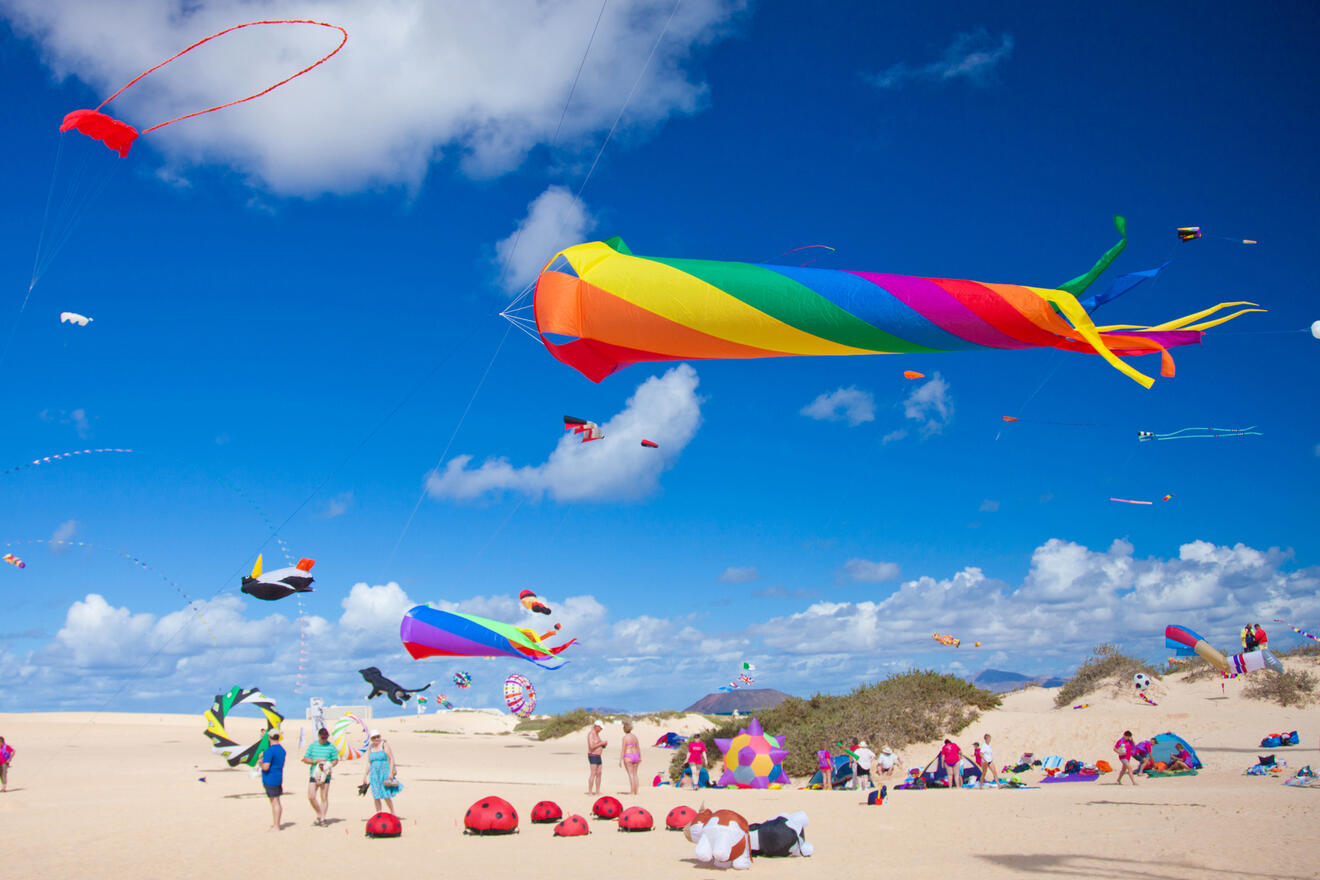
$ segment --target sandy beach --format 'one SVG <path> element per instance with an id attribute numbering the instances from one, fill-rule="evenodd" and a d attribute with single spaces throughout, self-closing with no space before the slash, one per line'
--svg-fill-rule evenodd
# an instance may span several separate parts
<path id="1" fill-rule="evenodd" d="M 613 823 L 594 820 L 587 838 L 558 839 L 526 819 L 534 802 L 554 799 L 568 813 L 588 814 L 593 798 L 585 794 L 584 732 L 545 743 L 512 731 L 511 717 L 462 712 L 375 720 L 394 747 L 405 789 L 397 804 L 405 830 L 398 840 L 370 840 L 362 833 L 372 802 L 355 794 L 364 766 L 353 761 L 336 769 L 328 828 L 313 827 L 300 765 L 286 768 L 285 831 L 268 833 L 269 808 L 256 778 L 209 755 L 199 716 L 110 714 L 0 714 L 0 731 L 17 750 L 9 790 L 0 800 L 6 846 L 0 872 L 4 877 L 84 875 L 145 880 L 216 871 L 232 876 L 384 874 L 422 870 L 457 876 L 557 875 L 589 869 L 594 876 L 691 877 L 720 873 L 693 860 L 691 846 L 676 832 L 618 833 Z M 1143 737 L 1170 729 L 1191 741 L 1207 768 L 1197 777 L 1144 780 L 1135 787 L 1098 783 L 1059 784 L 1024 790 L 894 792 L 884 807 L 865 807 L 856 792 L 722 790 L 696 793 L 648 784 L 672 753 L 647 745 L 665 730 L 694 731 L 706 723 L 697 715 L 664 726 L 641 723 L 643 789 L 637 798 L 622 794 L 625 776 L 617 764 L 618 725 L 608 729 L 604 792 L 649 809 L 659 821 L 679 803 L 734 809 L 755 822 L 786 811 L 807 810 L 816 855 L 809 859 L 756 859 L 752 872 L 767 876 L 943 878 L 952 874 L 977 877 L 1315 878 L 1307 848 L 1320 818 L 1320 791 L 1283 786 L 1281 779 L 1244 776 L 1265 733 L 1301 729 L 1303 745 L 1274 751 L 1293 768 L 1315 763 L 1315 709 L 1292 710 L 1240 698 L 1236 681 L 1222 695 L 1218 679 L 1188 684 L 1167 680 L 1151 689 L 1160 706 L 1148 707 L 1122 688 L 1091 696 L 1087 710 L 1053 709 L 1053 690 L 1018 691 L 956 739 L 993 732 L 1000 764 L 1025 751 L 1089 759 L 1108 757 L 1112 742 L 1126 726 Z M 460 819 L 471 802 L 491 793 L 511 800 L 522 818 L 520 833 L 504 837 L 465 837 Z M 936 750 L 931 743 L 900 750 L 907 765 L 924 764 Z M 290 720 L 284 729 L 293 753 L 305 723 Z"/>

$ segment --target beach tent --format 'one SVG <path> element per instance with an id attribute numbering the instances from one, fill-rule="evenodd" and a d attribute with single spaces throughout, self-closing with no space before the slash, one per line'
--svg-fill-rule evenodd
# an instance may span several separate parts
<path id="1" fill-rule="evenodd" d="M 687 737 L 683 737 L 672 731 L 670 731 L 658 738 L 654 745 L 658 747 L 674 749 L 687 742 Z"/>
<path id="2" fill-rule="evenodd" d="M 834 767 L 832 778 L 832 786 L 836 788 L 851 782 L 852 776 L 849 755 L 838 755 L 833 757 Z M 821 771 L 817 770 L 808 783 L 808 787 L 818 785 L 824 785 Z"/>
<path id="3" fill-rule="evenodd" d="M 945 784 L 947 777 L 947 772 L 940 762 L 939 752 L 925 767 L 922 772 L 922 777 L 928 786 Z M 959 769 L 964 782 L 980 780 L 980 769 L 965 755 L 960 758 Z"/>
<path id="4" fill-rule="evenodd" d="M 1190 754 L 1192 759 L 1190 764 L 1193 769 L 1199 769 L 1203 766 L 1191 744 L 1179 736 L 1171 732 L 1164 732 L 1151 739 L 1152 746 L 1151 755 L 1154 761 L 1167 763 L 1178 746 L 1184 747 Z"/>

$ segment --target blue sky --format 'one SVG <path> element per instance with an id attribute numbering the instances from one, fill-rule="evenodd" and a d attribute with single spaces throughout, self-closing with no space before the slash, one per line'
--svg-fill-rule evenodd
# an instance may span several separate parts
<path id="1" fill-rule="evenodd" d="M 544 708 L 685 706 L 755 662 L 757 683 L 795 693 L 838 690 L 913 665 L 973 674 L 985 667 L 1062 672 L 1105 639 L 1159 658 L 1164 624 L 1183 623 L 1224 644 L 1246 618 L 1320 624 L 1314 502 L 1320 487 L 1320 426 L 1307 396 L 1318 370 L 1314 321 L 1316 215 L 1314 9 L 1297 2 L 1266 16 L 1216 2 L 1194 14 L 1136 3 L 1057 9 L 1010 3 L 804 12 L 799 4 L 684 2 L 663 33 L 671 3 L 611 0 L 583 61 L 600 3 L 584 0 L 515 16 L 414 2 L 362 10 L 343 4 L 128 4 L 110 21 L 85 3 L 3 0 L 0 63 L 11 97 L 0 243 L 0 332 L 7 336 L 4 465 L 85 447 L 132 447 L 132 455 L 82 456 L 2 476 L 4 541 L 71 536 L 92 548 L 14 543 L 28 568 L 3 571 L 0 695 L 7 710 L 110 707 L 191 711 L 231 684 L 258 685 L 278 700 L 361 700 L 360 666 L 375 665 L 406 685 L 433 679 L 460 705 L 495 706 L 504 676 L 520 665 L 536 680 Z M 1266 306 L 1175 352 L 1179 375 L 1145 391 L 1095 357 L 1051 351 L 715 362 L 632 367 L 594 386 L 497 317 L 515 289 L 562 245 L 618 233 L 640 254 L 762 261 L 806 244 L 830 244 L 818 266 L 1053 286 L 1085 270 L 1114 240 L 1111 215 L 1128 216 L 1131 243 L 1113 273 L 1175 261 L 1161 277 L 1103 309 L 1104 322 L 1157 323 L 1228 300 Z M 66 111 L 91 106 L 154 61 L 227 24 L 285 13 L 343 23 L 351 37 L 342 55 L 265 99 L 146 134 L 122 160 L 87 139 L 55 132 Z M 424 600 L 518 621 L 517 591 L 529 587 L 548 598 L 578 644 L 559 673 L 503 661 L 411 662 L 396 639 L 401 610 Z M 108 109 L 138 127 L 258 89 L 328 49 L 324 34 L 272 28 L 236 33 L 160 73 Z M 280 560 L 267 520 L 296 555 L 316 558 L 303 691 L 295 695 L 300 636 L 292 600 L 268 606 L 236 592 L 257 551 Z M 573 449 L 560 435 L 565 412 L 662 441 L 652 456 L 623 441 Z M 1260 425 L 1261 438 L 1137 444 L 1135 431 Z M 20 310 L 41 234 L 67 237 Z M 1211 237 L 1179 246 L 1173 230 L 1185 224 L 1262 242 L 1254 248 Z M 68 191 L 87 198 L 76 224 L 42 209 Z M 984 643 L 980 651 L 942 649 L 928 638 L 935 629 Z M 136 555 L 198 602 L 204 626 L 165 580 L 124 560 Z M 1108 501 L 1172 494 L 1176 500 L 1142 508 Z M 443 686 L 457 668 L 474 673 L 470 692 Z M 94 317 L 86 328 L 57 322 L 66 309 Z M 427 481 L 453 436 L 444 470 Z"/>

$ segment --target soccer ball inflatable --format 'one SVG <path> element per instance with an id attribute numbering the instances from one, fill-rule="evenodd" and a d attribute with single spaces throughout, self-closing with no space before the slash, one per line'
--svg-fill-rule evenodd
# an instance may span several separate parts
<path id="1" fill-rule="evenodd" d="M 1139 672 L 1133 676 L 1133 685 L 1139 690 L 1144 690 L 1150 686 L 1151 682 L 1150 678 L 1144 673 Z"/>

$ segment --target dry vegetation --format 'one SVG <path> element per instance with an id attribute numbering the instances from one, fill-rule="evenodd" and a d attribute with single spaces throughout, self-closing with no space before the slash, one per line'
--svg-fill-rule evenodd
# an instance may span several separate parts
<path id="1" fill-rule="evenodd" d="M 1300 669 L 1289 669 L 1282 673 L 1267 670 L 1249 674 L 1243 690 L 1243 696 L 1253 699 L 1275 702 L 1284 707 L 1292 706 L 1303 707 L 1315 700 L 1317 686 L 1320 682 L 1314 674 Z"/>
<path id="2" fill-rule="evenodd" d="M 1136 673 L 1143 672 L 1155 679 L 1161 678 L 1162 673 L 1157 668 L 1142 660 L 1123 654 L 1116 645 L 1106 644 L 1095 648 L 1092 653 L 1081 665 L 1072 678 L 1059 689 L 1054 701 L 1056 707 L 1064 707 L 1108 684 L 1110 679 L 1130 680 Z"/>
<path id="3" fill-rule="evenodd" d="M 927 741 L 963 730 L 983 712 L 1000 706 L 1000 697 L 956 677 L 931 671 L 915 671 L 894 675 L 878 683 L 861 686 L 842 696 L 817 695 L 808 699 L 790 698 L 774 708 L 751 713 L 739 719 L 721 718 L 716 729 L 698 737 L 707 743 L 708 764 L 719 764 L 720 752 L 713 739 L 734 737 L 755 714 L 767 735 L 786 736 L 785 746 L 789 753 L 783 768 L 792 777 L 808 777 L 816 770 L 816 750 L 833 747 L 837 741 L 866 740 L 876 752 L 885 744 L 897 749 L 911 743 Z M 669 778 L 678 780 L 687 751 L 678 749 L 670 762 Z"/>

